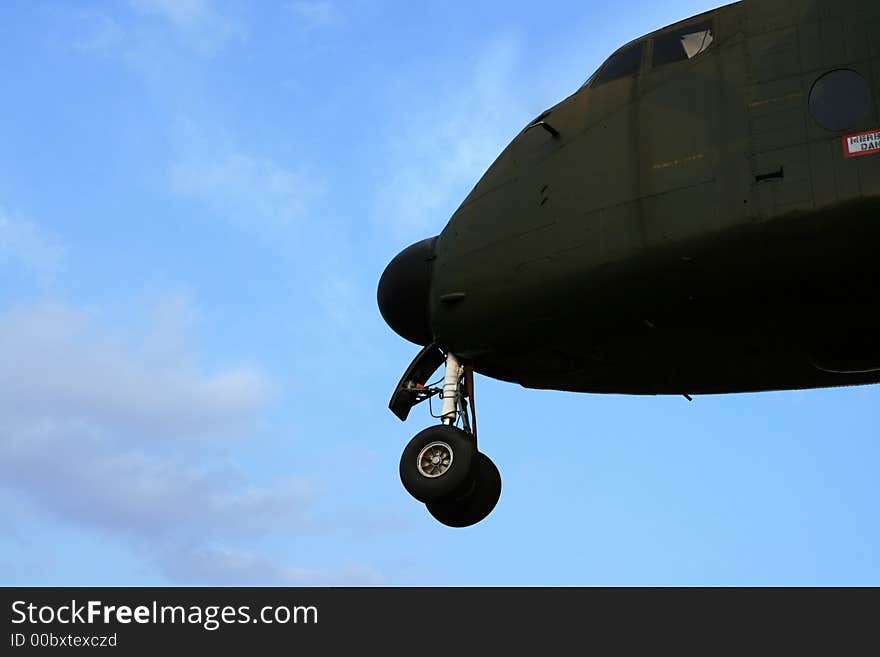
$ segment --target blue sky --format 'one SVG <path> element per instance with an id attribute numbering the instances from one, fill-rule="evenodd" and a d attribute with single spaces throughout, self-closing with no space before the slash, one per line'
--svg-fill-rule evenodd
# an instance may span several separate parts
<path id="1" fill-rule="evenodd" d="M 437 233 L 497 153 L 531 118 L 575 90 L 613 49 L 636 36 L 716 5 L 699 2 L 474 2 L 142 0 L 68 3 L 19 1 L 2 3 L 0 142 L 0 552 L 0 583 L 13 585 L 312 584 L 393 585 L 880 584 L 878 391 L 875 387 L 695 399 L 608 397 L 539 392 L 478 378 L 481 446 L 501 468 L 505 491 L 493 515 L 475 528 L 457 531 L 439 526 L 401 487 L 396 473 L 400 450 L 430 419 L 419 409 L 402 425 L 385 408 L 390 391 L 416 350 L 385 327 L 375 305 L 375 285 L 386 262 L 405 245 Z"/>

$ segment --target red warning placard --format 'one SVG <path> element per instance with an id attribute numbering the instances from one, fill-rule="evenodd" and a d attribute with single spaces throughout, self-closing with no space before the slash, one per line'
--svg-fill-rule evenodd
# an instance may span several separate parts
<path id="1" fill-rule="evenodd" d="M 880 153 L 880 130 L 875 130 L 848 136 L 843 138 L 843 147 L 845 157 L 855 157 L 873 154 Z"/>

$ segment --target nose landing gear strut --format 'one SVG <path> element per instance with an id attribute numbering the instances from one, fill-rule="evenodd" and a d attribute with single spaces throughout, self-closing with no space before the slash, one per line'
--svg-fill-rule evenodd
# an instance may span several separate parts
<path id="1" fill-rule="evenodd" d="M 429 345 L 415 359 L 399 385 L 389 405 L 394 413 L 405 420 L 411 407 L 439 395 L 442 401 L 442 410 L 438 418 L 442 423 L 419 432 L 404 449 L 399 470 L 402 484 L 412 496 L 425 504 L 431 515 L 440 522 L 451 527 L 467 527 L 480 522 L 493 510 L 501 494 L 501 480 L 499 470 L 488 457 L 478 451 L 472 368 L 464 365 L 451 353 L 445 355 L 445 374 L 442 388 L 424 385 L 427 378 L 439 365 L 443 355 L 435 345 Z"/>

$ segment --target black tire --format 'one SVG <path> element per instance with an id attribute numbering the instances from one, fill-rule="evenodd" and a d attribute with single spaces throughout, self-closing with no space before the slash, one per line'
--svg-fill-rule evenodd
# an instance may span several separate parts
<path id="1" fill-rule="evenodd" d="M 500 474 L 494 463 L 482 453 L 478 453 L 477 473 L 472 488 L 458 498 L 426 504 L 428 510 L 435 519 L 447 526 L 457 528 L 469 527 L 485 519 L 495 507 L 501 495 L 502 484 Z"/>
<path id="2" fill-rule="evenodd" d="M 424 430 L 415 436 L 404 449 L 399 466 L 400 477 L 404 487 L 415 499 L 425 503 L 448 499 L 459 495 L 471 488 L 476 469 L 477 455 L 475 444 L 469 435 L 460 429 L 445 425 L 436 425 Z M 446 446 L 451 452 L 452 458 L 447 469 L 440 474 L 429 476 L 419 468 L 419 458 L 425 448 L 434 443 L 439 443 Z"/>

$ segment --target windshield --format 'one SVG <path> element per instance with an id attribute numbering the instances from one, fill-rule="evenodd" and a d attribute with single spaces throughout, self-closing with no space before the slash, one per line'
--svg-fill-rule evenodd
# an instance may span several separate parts
<path id="1" fill-rule="evenodd" d="M 655 67 L 679 61 L 691 59 L 708 49 L 714 39 L 710 20 L 702 23 L 695 24 L 659 35 L 654 39 L 653 58 L 653 66 Z"/>
<path id="2" fill-rule="evenodd" d="M 653 39 L 651 63 L 652 68 L 680 61 L 692 59 L 706 51 L 714 41 L 714 37 L 711 20 L 707 20 L 658 34 Z M 643 39 L 623 47 L 606 60 L 587 80 L 579 89 L 591 86 L 597 86 L 626 76 L 638 74 L 641 68 L 642 56 L 647 40 Z"/>
<path id="3" fill-rule="evenodd" d="M 636 74 L 640 71 L 645 41 L 640 41 L 621 48 L 605 61 L 601 67 L 580 88 L 587 86 L 597 86 L 621 78 Z"/>

